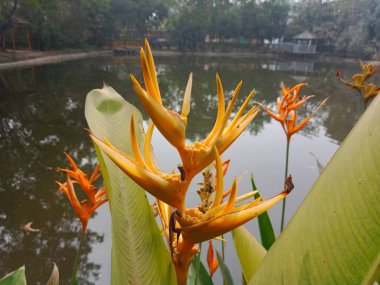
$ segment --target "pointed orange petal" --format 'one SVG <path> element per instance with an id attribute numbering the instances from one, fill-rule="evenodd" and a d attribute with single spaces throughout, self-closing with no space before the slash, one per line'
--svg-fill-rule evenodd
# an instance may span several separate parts
<path id="1" fill-rule="evenodd" d="M 303 99 L 302 99 L 296 103 L 291 104 L 291 106 L 289 106 L 289 109 L 297 109 L 307 101 L 311 98 L 315 96 L 314 95 L 310 95 L 308 96 Z"/>
<path id="2" fill-rule="evenodd" d="M 131 117 L 130 126 L 130 130 L 131 144 L 135 159 L 135 162 L 140 166 L 145 168 L 146 166 L 146 165 L 142 157 L 136 135 L 135 128 L 134 114 L 132 113 Z"/>
<path id="3" fill-rule="evenodd" d="M 133 89 L 137 94 L 143 107 L 159 130 L 166 139 L 175 147 L 180 149 L 184 148 L 185 144 L 185 134 L 187 122 L 187 118 L 182 116 L 175 112 L 167 109 L 155 100 L 142 88 L 138 85 L 134 83 Z"/>
<path id="4" fill-rule="evenodd" d="M 67 176 L 67 184 L 66 182 L 67 188 L 67 196 L 73 208 L 79 219 L 83 222 L 87 222 L 85 216 L 85 214 L 82 208 L 81 204 L 78 199 L 75 192 L 72 182 L 68 174 Z"/>
<path id="5" fill-rule="evenodd" d="M 187 85 L 185 91 L 182 108 L 182 113 L 180 114 L 184 117 L 187 117 L 190 111 L 190 102 L 192 86 L 192 80 L 193 76 L 192 73 L 190 73 Z"/>
<path id="6" fill-rule="evenodd" d="M 154 81 L 153 77 L 154 77 L 151 73 L 151 69 L 150 69 L 148 61 L 146 57 L 145 51 L 141 48 L 140 51 L 140 59 L 142 70 L 145 86 L 148 94 L 154 98 L 161 106 L 163 104 L 162 103 L 160 95 L 158 94 L 156 89 L 154 85 Z"/>
<path id="7" fill-rule="evenodd" d="M 100 166 L 101 165 L 97 164 L 91 176 L 89 181 L 90 183 L 91 184 L 99 178 L 100 168 Z"/>
<path id="8" fill-rule="evenodd" d="M 225 112 L 224 93 L 222 83 L 220 79 L 219 75 L 217 72 L 216 77 L 217 92 L 218 100 L 218 106 L 217 117 L 215 123 L 211 132 L 210 133 L 203 142 L 203 144 L 208 145 L 212 138 L 214 137 L 223 121 L 224 114 Z"/>
<path id="9" fill-rule="evenodd" d="M 64 152 L 64 153 L 68 160 L 70 164 L 74 171 L 77 171 L 75 170 L 79 169 L 77 165 L 74 160 L 68 153 Z"/>
<path id="10" fill-rule="evenodd" d="M 169 204 L 178 209 L 182 210 L 183 206 L 183 197 L 182 193 L 179 193 L 178 189 L 168 181 L 160 176 L 146 169 L 139 166 L 113 149 L 93 135 L 94 134 L 90 133 L 89 134 L 91 138 L 107 155 L 114 163 L 134 181 L 147 191 L 157 198 L 168 204 Z"/>
<path id="11" fill-rule="evenodd" d="M 217 146 L 219 153 L 223 153 L 241 134 L 246 128 L 253 120 L 260 110 L 261 109 L 255 106 L 248 113 L 238 120 L 238 121 L 232 130 L 228 132 L 223 132 L 223 134 L 217 143 Z"/>
<path id="12" fill-rule="evenodd" d="M 306 117 L 300 124 L 289 130 L 289 136 L 290 136 L 302 129 L 310 120 L 312 118 L 311 114 L 310 116 Z"/>
<path id="13" fill-rule="evenodd" d="M 162 104 L 160 92 L 158 84 L 157 76 L 153 57 L 149 43 L 147 39 L 145 39 L 146 58 L 147 60 L 150 73 L 153 85 L 155 89 L 158 99 Z"/>
<path id="14" fill-rule="evenodd" d="M 223 180 L 223 171 L 222 169 L 220 156 L 216 147 L 215 146 L 213 147 L 216 163 L 216 177 L 217 183 L 216 187 L 217 187 L 213 203 L 212 204 L 211 208 L 213 208 L 217 206 L 221 203 L 223 196 L 223 189 L 224 185 Z"/>
<path id="15" fill-rule="evenodd" d="M 211 279 L 214 273 L 217 269 L 219 265 L 217 259 L 215 259 L 215 256 L 213 247 L 212 240 L 210 240 L 207 254 L 207 263 L 209 268 L 210 274 Z"/>
<path id="16" fill-rule="evenodd" d="M 279 116 L 273 112 L 267 107 L 265 105 L 265 110 L 271 117 L 280 122 L 282 122 L 282 119 L 279 117 L 281 116 Z"/>
<path id="17" fill-rule="evenodd" d="M 256 217 L 270 208 L 286 197 L 290 191 L 283 191 L 283 192 L 274 197 L 259 204 L 237 212 L 234 211 L 229 214 L 217 216 L 217 217 L 186 227 L 182 227 L 182 235 L 195 243 L 197 243 L 214 238 L 232 230 L 241 225 Z"/>
<path id="18" fill-rule="evenodd" d="M 58 168 L 58 169 L 56 170 L 61 171 L 67 174 L 72 178 L 76 180 L 78 179 L 78 173 L 75 171 L 67 169 Z"/>
<path id="19" fill-rule="evenodd" d="M 157 174 L 158 174 L 158 170 L 155 163 L 152 151 L 152 147 L 151 143 L 154 127 L 154 123 L 151 121 L 150 121 L 147 132 L 145 136 L 144 143 L 144 156 L 147 167 L 153 172 Z"/>
<path id="20" fill-rule="evenodd" d="M 230 124 L 225 131 L 227 132 L 231 130 L 236 125 L 238 121 L 241 117 L 243 115 L 244 111 L 246 108 L 249 102 L 253 96 L 255 92 L 255 90 L 252 90 L 245 100 L 240 108 L 233 119 Z"/>
<path id="21" fill-rule="evenodd" d="M 237 194 L 237 186 L 236 177 L 233 182 L 233 184 L 231 188 L 231 193 L 229 197 L 229 199 L 225 208 L 223 211 L 223 214 L 229 214 L 232 210 L 235 204 L 235 202 Z"/>

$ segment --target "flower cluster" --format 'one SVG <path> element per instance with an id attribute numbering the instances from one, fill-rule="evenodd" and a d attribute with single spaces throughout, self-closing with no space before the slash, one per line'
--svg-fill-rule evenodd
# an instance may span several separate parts
<path id="1" fill-rule="evenodd" d="M 179 284 L 186 284 L 188 268 L 194 256 L 199 250 L 196 244 L 200 242 L 212 239 L 233 229 L 256 217 L 287 196 L 293 187 L 288 187 L 282 192 L 269 200 L 263 201 L 261 197 L 247 202 L 249 198 L 253 199 L 254 191 L 238 197 L 238 185 L 236 177 L 229 190 L 224 194 L 224 187 L 223 174 L 226 170 L 228 162 L 222 163 L 221 154 L 233 143 L 256 116 L 260 109 L 256 105 L 245 111 L 255 91 L 250 93 L 232 119 L 230 117 L 243 82 L 238 83 L 227 106 L 225 106 L 223 86 L 220 77 L 216 74 L 216 85 L 218 100 L 218 110 L 214 126 L 208 136 L 203 140 L 188 145 L 185 140 L 187 117 L 190 111 L 190 102 L 192 83 L 192 73 L 189 77 L 180 114 L 168 109 L 163 105 L 155 69 L 154 60 L 148 42 L 145 40 L 145 50 L 141 49 L 140 56 L 145 89 L 132 74 L 131 77 L 134 90 L 138 96 L 141 103 L 151 120 L 145 138 L 142 152 L 137 142 L 133 115 L 131 121 L 130 136 L 133 155 L 129 155 L 119 149 L 106 139 L 102 140 L 90 133 L 92 140 L 133 180 L 156 198 L 156 203 L 166 237 L 171 250 Z M 161 171 L 153 158 L 151 145 L 152 135 L 154 127 L 158 129 L 170 144 L 178 151 L 182 163 L 178 167 L 178 173 L 166 173 Z M 193 178 L 203 171 L 204 181 L 201 188 L 198 192 L 202 201 L 201 205 L 193 208 L 186 208 L 185 204 L 186 195 Z M 216 170 L 215 181 L 203 170 L 215 161 Z M 223 202 L 224 197 L 228 198 L 227 202 Z"/>
<path id="2" fill-rule="evenodd" d="M 374 68 L 371 63 L 365 64 L 360 60 L 360 66 L 363 73 L 353 74 L 351 83 L 342 78 L 340 70 L 336 70 L 336 75 L 341 82 L 351 88 L 359 91 L 365 101 L 367 102 L 372 98 L 380 93 L 380 87 L 378 87 L 372 83 L 366 83 L 366 79 L 367 80 L 373 75 L 380 70 L 380 66 Z"/>
<path id="3" fill-rule="evenodd" d="M 291 88 L 288 88 L 283 85 L 281 91 L 283 96 L 277 98 L 277 114 L 266 106 L 264 106 L 265 110 L 269 115 L 280 123 L 283 128 L 288 140 L 290 140 L 291 136 L 303 128 L 310 120 L 313 116 L 319 109 L 323 105 L 324 105 L 327 99 L 323 100 L 319 106 L 309 115 L 300 122 L 298 124 L 298 109 L 310 99 L 314 95 L 304 96 L 299 96 L 301 88 L 305 87 L 307 85 L 305 83 L 301 83 Z"/>
<path id="4" fill-rule="evenodd" d="M 92 183 L 99 178 L 100 170 L 99 165 L 97 165 L 89 180 L 85 173 L 79 168 L 73 159 L 69 154 L 65 153 L 66 156 L 72 169 L 65 169 L 59 168 L 58 170 L 66 173 L 66 182 L 63 183 L 57 182 L 59 186 L 59 190 L 63 191 L 66 195 L 70 202 L 76 214 L 80 220 L 82 224 L 82 233 L 84 233 L 86 229 L 88 221 L 93 213 L 96 209 L 107 201 L 106 192 L 106 188 L 102 187 L 98 190 Z M 87 199 L 80 201 L 78 199 L 74 188 L 74 184 L 78 184 L 83 192 L 86 194 Z"/>

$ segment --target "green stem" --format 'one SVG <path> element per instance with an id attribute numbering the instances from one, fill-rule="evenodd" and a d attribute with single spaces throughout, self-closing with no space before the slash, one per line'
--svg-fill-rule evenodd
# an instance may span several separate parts
<path id="1" fill-rule="evenodd" d="M 199 273 L 200 263 L 201 255 L 202 243 L 200 243 L 199 246 L 199 251 L 200 249 L 198 256 L 196 266 L 196 272 L 195 281 L 195 285 L 197 285 Z"/>
<path id="2" fill-rule="evenodd" d="M 224 240 L 224 236 L 223 234 L 221 235 L 222 241 L 221 239 L 222 251 L 222 260 L 225 261 L 225 255 Z M 226 285 L 226 282 L 224 278 L 223 279 L 223 285 Z"/>
<path id="3" fill-rule="evenodd" d="M 81 252 L 84 241 L 85 233 L 86 232 L 82 230 L 81 233 L 79 245 L 75 260 L 72 276 L 71 281 L 71 285 L 73 285 L 77 284 L 76 279 L 77 269 L 78 269 Z"/>
<path id="4" fill-rule="evenodd" d="M 288 171 L 289 157 L 290 139 L 291 138 L 287 138 L 286 154 L 285 167 L 285 175 L 284 182 L 288 176 Z M 282 208 L 282 212 L 281 223 L 280 232 L 282 232 L 284 227 L 285 214 L 286 202 L 286 196 L 283 200 Z"/>
<path id="5" fill-rule="evenodd" d="M 222 258 L 224 262 L 225 260 L 225 255 L 224 240 L 224 235 L 223 234 L 221 235 L 222 241 L 221 240 L 222 245 L 221 243 L 222 247 Z"/>

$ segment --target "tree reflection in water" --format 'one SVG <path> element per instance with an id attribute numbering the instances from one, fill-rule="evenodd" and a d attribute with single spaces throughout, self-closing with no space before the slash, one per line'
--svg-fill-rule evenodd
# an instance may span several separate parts
<path id="1" fill-rule="evenodd" d="M 40 67 L 0 72 L 0 253 L 0 276 L 25 264 L 29 284 L 44 284 L 50 275 L 52 261 L 58 264 L 62 284 L 69 283 L 74 258 L 77 250 L 80 225 L 64 195 L 57 195 L 56 180 L 62 180 L 61 175 L 54 170 L 67 164 L 63 151 L 69 152 L 85 171 L 92 169 L 96 163 L 93 147 L 85 132 L 84 105 L 86 93 L 101 86 L 104 81 L 113 87 L 130 102 L 140 107 L 137 97 L 133 93 L 128 74 L 133 73 L 141 80 L 139 62 L 133 59 L 121 59 L 114 61 L 105 57 Z M 318 136 L 322 127 L 331 139 L 341 142 L 365 108 L 360 97 L 352 94 L 336 80 L 335 73 L 336 65 L 316 64 L 299 71 L 286 61 L 260 60 L 249 58 L 219 58 L 183 56 L 179 57 L 158 57 L 156 59 L 161 92 L 166 107 L 180 111 L 183 95 L 190 71 L 194 74 L 191 109 L 187 131 L 187 138 L 192 141 L 204 138 L 210 130 L 215 120 L 217 108 L 215 73 L 220 73 L 227 100 L 240 80 L 244 82 L 236 106 L 240 105 L 252 88 L 256 88 L 255 100 L 271 106 L 279 94 L 281 81 L 289 87 L 303 81 L 309 82 L 305 94 L 317 94 L 310 103 L 310 108 L 314 108 L 323 98 L 330 97 L 328 104 L 315 117 L 315 121 L 302 131 L 303 136 Z M 98 243 L 103 241 L 103 228 L 96 231 L 88 231 L 82 257 L 80 273 L 84 284 L 90 280 L 96 280 L 101 266 L 90 261 L 89 256 Z M 247 129 L 253 135 L 261 132 L 265 126 L 271 122 L 269 117 L 262 112 Z M 34 221 L 33 227 L 41 229 L 38 233 L 25 234 L 20 227 L 30 221 Z M 356 71 L 350 66 L 338 66 L 344 72 L 352 74 Z"/>

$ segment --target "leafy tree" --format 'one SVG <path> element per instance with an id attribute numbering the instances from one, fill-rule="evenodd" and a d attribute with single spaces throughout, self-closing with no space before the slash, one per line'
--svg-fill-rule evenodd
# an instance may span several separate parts
<path id="1" fill-rule="evenodd" d="M 241 31 L 241 35 L 247 38 L 255 38 L 263 42 L 264 39 L 271 39 L 281 37 L 285 32 L 289 8 L 287 4 L 276 1 L 268 1 L 257 3 L 254 1 L 247 1 L 240 6 L 240 16 L 241 22 L 240 27 Z"/>
<path id="2" fill-rule="evenodd" d="M 18 4 L 18 0 L 3 0 L 0 4 L 0 49 L 3 50 L 6 48 L 4 47 L 5 41 L 5 34 L 8 28 L 12 26 L 12 18 L 14 15 L 17 9 Z"/>
<path id="3" fill-rule="evenodd" d="M 379 57 L 380 43 L 380 25 L 378 20 L 380 16 L 380 2 L 375 0 L 362 0 L 358 1 L 350 0 L 340 0 L 324 2 L 315 0 L 307 0 L 309 1 L 297 3 L 293 11 L 293 16 L 287 30 L 287 36 L 290 37 L 307 29 L 323 39 L 326 44 L 333 46 L 336 51 L 342 54 L 347 54 L 371 57 Z"/>
<path id="4" fill-rule="evenodd" d="M 189 1 L 183 0 L 185 1 L 177 1 L 176 6 L 177 10 L 173 16 L 172 21 L 169 23 L 173 41 L 177 44 L 180 50 L 187 50 L 185 49 L 195 50 L 197 46 L 199 46 L 203 44 L 208 29 L 210 25 L 210 13 L 212 5 L 212 1 L 202 1 L 204 0 Z"/>
<path id="5" fill-rule="evenodd" d="M 111 0 L 111 11 L 110 15 L 114 20 L 114 32 L 113 36 L 116 38 L 125 36 L 135 38 L 141 38 L 148 30 L 148 26 L 152 27 L 158 26 L 160 21 L 166 17 L 168 13 L 168 7 L 165 1 L 155 0 L 138 1 L 130 0 Z"/>
<path id="6" fill-rule="evenodd" d="M 232 38 L 236 37 L 239 32 L 238 29 L 238 15 L 236 6 L 227 0 L 221 1 L 215 1 L 215 2 L 210 9 L 210 21 L 209 25 L 208 30 L 209 35 L 213 38 L 218 38 L 222 41 L 225 39 Z"/>

